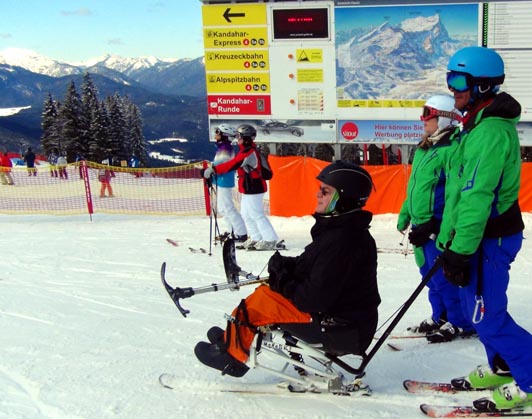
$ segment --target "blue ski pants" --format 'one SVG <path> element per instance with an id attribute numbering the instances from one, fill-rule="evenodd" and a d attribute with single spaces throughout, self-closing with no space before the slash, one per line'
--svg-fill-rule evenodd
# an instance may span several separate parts
<path id="1" fill-rule="evenodd" d="M 472 277 L 471 282 L 468 286 L 460 288 L 460 296 L 464 313 L 469 319 L 474 319 L 473 324 L 485 349 L 490 366 L 493 368 L 494 357 L 498 354 L 506 362 L 518 386 L 525 392 L 532 393 L 532 335 L 516 323 L 507 310 L 508 300 L 506 292 L 509 284 L 509 277 L 510 265 L 514 260 L 521 247 L 523 236 L 522 232 L 514 235 L 500 238 L 488 239 L 483 239 L 479 248 L 472 258 Z M 479 273 L 479 267 L 482 271 L 481 294 L 484 306 L 483 316 L 478 312 L 480 297 L 476 297 Z M 481 266 L 478 259 L 481 258 Z"/>
<path id="2" fill-rule="evenodd" d="M 473 330 L 470 320 L 464 315 L 460 301 L 459 288 L 448 282 L 445 277 L 442 269 L 439 269 L 428 282 L 427 287 L 429 288 L 428 295 L 429 302 L 432 308 L 432 317 L 434 321 L 438 321 L 445 312 L 448 320 L 452 324 L 461 328 L 465 331 L 469 332 Z M 429 240 L 423 247 L 424 259 L 424 263 L 420 268 L 421 275 L 425 276 L 433 265 L 436 259 L 441 253 L 436 246 L 435 241 Z"/>

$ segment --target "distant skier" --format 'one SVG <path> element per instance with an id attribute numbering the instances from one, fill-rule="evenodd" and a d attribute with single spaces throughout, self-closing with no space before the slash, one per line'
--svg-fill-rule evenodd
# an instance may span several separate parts
<path id="1" fill-rule="evenodd" d="M 101 184 L 100 193 L 100 198 L 106 197 L 105 191 L 107 191 L 109 197 L 114 197 L 113 190 L 111 186 L 111 179 L 115 176 L 114 171 L 110 168 L 109 163 L 109 159 L 104 159 L 101 164 L 109 167 L 103 167 L 99 169 L 98 174 L 98 178 Z"/>
<path id="2" fill-rule="evenodd" d="M 35 176 L 37 175 L 37 171 L 35 167 L 35 164 L 36 156 L 35 154 L 29 146 L 23 158 L 24 162 L 26 163 L 28 174 L 28 176 L 32 176 L 31 175 Z"/>
<path id="3" fill-rule="evenodd" d="M 8 156 L 8 152 L 3 152 L 0 158 L 0 180 L 3 185 L 14 185 L 14 183 L 11 172 L 12 165 L 12 161 Z"/>

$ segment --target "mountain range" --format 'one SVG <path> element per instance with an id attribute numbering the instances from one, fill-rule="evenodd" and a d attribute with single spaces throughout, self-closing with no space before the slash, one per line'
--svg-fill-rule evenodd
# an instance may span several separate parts
<path id="1" fill-rule="evenodd" d="M 344 91 L 344 98 L 371 99 L 387 98 L 392 99 L 418 99 L 422 94 L 429 95 L 435 86 L 440 86 L 448 60 L 456 51 L 464 46 L 473 44 L 474 40 L 451 38 L 439 14 L 429 16 L 420 16 L 405 19 L 398 24 L 393 25 L 385 21 L 379 26 L 374 28 L 357 28 L 337 35 L 337 85 Z"/>
<path id="2" fill-rule="evenodd" d="M 161 138 L 186 138 L 187 143 L 179 142 L 179 147 L 187 159 L 211 158 L 212 148 L 209 141 L 204 60 L 200 57 L 195 59 L 163 60 L 153 57 L 127 58 L 109 55 L 82 63 L 67 63 L 54 60 L 29 50 L 8 48 L 0 52 L 0 108 L 29 107 L 13 115 L 0 117 L 0 146 L 17 151 L 21 142 L 39 149 L 41 113 L 46 96 L 50 93 L 54 99 L 62 101 L 66 93 L 68 84 L 73 80 L 80 93 L 83 75 L 88 72 L 98 90 L 100 100 L 117 93 L 123 96 L 128 96 L 141 111 L 144 125 L 144 134 L 147 140 L 155 140 Z M 167 155 L 177 145 L 167 141 L 153 145 L 152 150 Z"/>

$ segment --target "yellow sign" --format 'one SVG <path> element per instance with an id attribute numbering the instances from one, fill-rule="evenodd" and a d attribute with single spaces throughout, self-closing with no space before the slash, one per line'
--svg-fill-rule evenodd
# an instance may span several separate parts
<path id="1" fill-rule="evenodd" d="M 269 73 L 254 73 L 249 72 L 245 73 L 209 73 L 206 75 L 207 81 L 207 94 L 218 93 L 268 93 L 270 89 L 269 80 Z"/>
<path id="2" fill-rule="evenodd" d="M 344 108 L 363 107 L 367 107 L 367 101 L 365 100 L 354 100 L 345 99 L 341 100 L 337 100 L 337 106 L 340 108 Z"/>
<path id="3" fill-rule="evenodd" d="M 297 63 L 323 63 L 323 49 L 297 49 L 296 51 Z"/>
<path id="4" fill-rule="evenodd" d="M 253 70 L 269 70 L 269 58 L 267 50 L 213 50 L 205 52 L 205 65 L 206 71 L 225 71 L 230 70 L 234 71 Z"/>
<path id="5" fill-rule="evenodd" d="M 203 25 L 204 27 L 213 26 L 233 26 L 256 25 L 267 25 L 267 19 L 266 4 L 225 4 L 223 5 L 205 5 L 202 7 Z"/>
<path id="6" fill-rule="evenodd" d="M 204 28 L 204 49 L 217 49 L 228 48 L 232 49 L 237 48 L 261 48 L 267 46 L 267 27 L 261 28 Z"/>
<path id="7" fill-rule="evenodd" d="M 317 82 L 322 83 L 323 81 L 323 69 L 298 69 L 297 72 L 297 81 L 300 82 Z"/>

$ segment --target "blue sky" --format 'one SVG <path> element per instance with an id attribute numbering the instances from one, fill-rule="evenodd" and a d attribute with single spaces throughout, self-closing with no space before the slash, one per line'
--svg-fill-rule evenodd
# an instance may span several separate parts
<path id="1" fill-rule="evenodd" d="M 155 56 L 159 58 L 196 58 L 203 55 L 202 21 L 201 12 L 202 3 L 198 0 L 42 0 L 0 0 L 0 50 L 10 47 L 30 49 L 56 60 L 70 62 L 83 61 L 109 53 L 126 57 Z"/>

